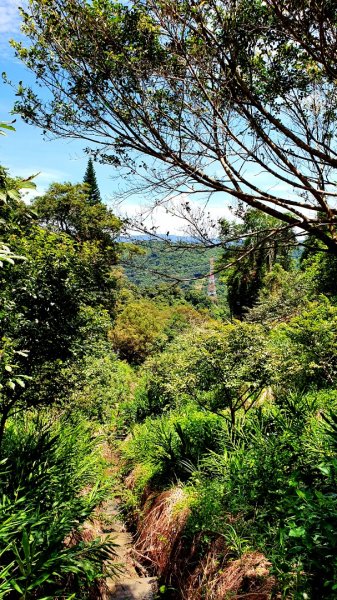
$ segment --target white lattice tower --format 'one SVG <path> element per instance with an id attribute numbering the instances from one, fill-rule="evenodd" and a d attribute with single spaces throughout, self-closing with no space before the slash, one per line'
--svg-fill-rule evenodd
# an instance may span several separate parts
<path id="1" fill-rule="evenodd" d="M 210 258 L 210 272 L 208 282 L 208 288 L 207 295 L 214 301 L 218 300 L 217 299 L 217 295 L 215 278 L 214 271 L 214 258 Z"/>

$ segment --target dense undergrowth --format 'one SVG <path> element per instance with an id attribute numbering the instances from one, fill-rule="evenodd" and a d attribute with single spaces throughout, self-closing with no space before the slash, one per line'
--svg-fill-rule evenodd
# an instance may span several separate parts
<path id="1" fill-rule="evenodd" d="M 111 236 L 119 227 L 119 222 L 102 204 L 94 208 L 88 201 L 88 189 L 83 186 L 75 186 L 78 203 L 68 207 L 69 219 L 76 217 L 76 228 L 66 233 L 54 223 L 52 227 L 40 226 L 36 207 L 29 207 L 20 198 L 20 189 L 32 186 L 31 182 L 10 178 L 6 170 L 0 169 L 1 215 L 1 234 L 4 241 L 1 274 L 0 432 L 0 597 L 17 599 L 92 598 L 98 597 L 101 579 L 116 574 L 118 567 L 112 566 L 115 554 L 113 540 L 87 539 L 83 532 L 83 525 L 94 516 L 97 508 L 111 491 L 112 482 L 107 474 L 107 466 L 102 457 L 102 437 L 99 433 L 98 420 L 93 423 L 89 417 L 103 418 L 97 403 L 90 413 L 90 401 L 83 387 L 82 394 L 86 399 L 87 417 L 82 410 L 81 400 L 76 395 L 81 369 L 87 369 L 88 377 L 102 369 L 96 363 L 106 361 L 107 334 L 115 302 L 116 277 L 112 277 L 111 264 L 115 262 L 116 248 Z M 111 359 L 108 379 L 98 378 L 94 382 L 98 393 L 104 382 L 106 392 L 116 378 L 115 362 Z M 118 372 L 126 390 L 126 367 Z M 78 400 L 72 410 L 70 406 L 74 397 Z M 113 402 L 118 396 L 118 390 L 114 390 Z M 93 228 L 93 218 L 96 214 L 97 222 Z M 90 225 L 86 220 L 90 214 Z"/>
<path id="2" fill-rule="evenodd" d="M 78 426 L 58 419 L 53 424 L 41 422 L 38 417 L 31 416 L 26 421 L 17 419 L 9 421 L 3 442 L 1 484 L 1 523 L 0 528 L 1 550 L 1 597 L 26 598 L 63 598 L 90 597 L 95 582 L 103 572 L 103 562 L 113 556 L 113 543 L 97 540 L 86 542 L 80 538 L 81 527 L 105 497 L 108 489 L 97 439 L 93 439 L 90 429 L 84 422 Z"/>
<path id="3" fill-rule="evenodd" d="M 274 260 L 250 264 L 249 287 L 256 286 L 252 306 L 240 306 L 241 320 L 234 320 L 234 300 L 247 283 L 247 265 L 234 267 L 225 277 L 230 292 L 229 305 L 210 307 L 198 295 L 170 286 L 140 290 L 124 278 L 117 259 L 126 250 L 115 242 L 122 224 L 100 202 L 92 204 L 85 185 L 54 185 L 44 198 L 27 207 L 17 191 L 26 184 L 1 170 L 1 229 L 4 242 L 1 273 L 0 448 L 0 598 L 98 598 L 100 580 L 110 574 L 104 565 L 114 554 L 114 541 L 84 540 L 82 527 L 116 485 L 107 476 L 100 443 L 108 441 L 120 457 L 118 485 L 127 518 L 137 530 L 135 552 L 161 578 L 161 592 L 175 597 L 215 600 L 226 597 L 241 597 L 324 598 L 337 598 L 336 526 L 337 434 L 337 350 L 336 259 L 320 252 L 319 245 L 301 257 L 274 253 Z"/>
<path id="4" fill-rule="evenodd" d="M 147 359 L 141 370 L 143 381 L 139 382 L 132 402 L 118 408 L 132 433 L 120 447 L 128 486 L 124 501 L 135 518 L 149 522 L 149 510 L 158 511 L 154 498 L 172 491 L 173 497 L 180 488 L 182 498 L 174 510 L 177 516 L 188 513 L 181 531 L 184 549 L 179 556 L 175 539 L 166 531 L 148 538 L 149 548 L 158 543 L 159 553 L 148 552 L 148 564 L 157 571 L 175 598 L 179 587 L 183 597 L 222 598 L 211 583 L 215 573 L 197 589 L 188 591 L 186 582 L 196 563 L 195 546 L 201 562 L 215 541 L 221 539 L 222 545 L 217 557 L 219 565 L 225 552 L 224 570 L 238 559 L 249 562 L 252 551 L 261 552 L 270 562 L 269 577 L 274 576 L 273 594 L 288 598 L 336 598 L 336 480 L 337 456 L 336 335 L 337 311 L 333 296 L 322 296 L 317 285 L 318 263 L 315 259 L 292 271 L 292 279 L 306 277 L 305 291 L 292 302 L 292 290 L 287 291 L 288 278 L 267 296 L 269 274 L 259 296 L 259 302 L 247 314 L 247 322 L 223 324 L 212 321 L 178 336 L 161 353 Z M 283 304 L 278 310 L 278 296 L 288 296 L 289 303 L 286 317 Z M 166 552 L 174 565 L 162 567 L 162 557 Z M 227 590 L 235 597 L 244 591 L 244 586 Z M 142 531 L 140 526 L 141 553 L 147 554 Z M 179 526 L 174 518 L 170 525 L 172 532 Z M 262 308 L 270 317 L 264 321 L 261 317 Z M 161 539 L 167 535 L 165 551 Z M 152 526 L 160 528 L 159 517 Z M 189 549 L 194 548 L 193 557 L 189 555 Z"/>

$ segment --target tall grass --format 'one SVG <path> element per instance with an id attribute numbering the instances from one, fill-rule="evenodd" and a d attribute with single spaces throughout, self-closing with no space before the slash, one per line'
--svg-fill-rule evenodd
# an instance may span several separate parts
<path id="1" fill-rule="evenodd" d="M 103 562 L 113 557 L 113 542 L 97 540 L 86 542 L 81 538 L 81 527 L 105 497 L 107 488 L 105 484 L 104 468 L 99 451 L 99 440 L 93 438 L 88 427 L 82 423 L 75 425 L 60 419 L 49 424 L 39 419 L 28 418 L 24 420 L 12 419 L 7 428 L 4 441 L 0 478 L 0 598 L 8 597 L 21 599 L 84 598 L 88 597 L 90 586 L 103 575 Z"/>

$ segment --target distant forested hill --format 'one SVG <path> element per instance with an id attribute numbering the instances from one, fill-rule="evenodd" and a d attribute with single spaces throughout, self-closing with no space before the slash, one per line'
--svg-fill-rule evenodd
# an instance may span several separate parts
<path id="1" fill-rule="evenodd" d="M 185 248 L 180 241 L 169 246 L 165 242 L 157 241 L 142 240 L 135 243 L 141 249 L 142 253 L 137 256 L 133 257 L 132 261 L 125 265 L 125 272 L 129 279 L 135 284 L 142 287 L 153 286 L 160 283 L 172 281 L 172 278 L 177 278 L 177 283 L 183 288 L 195 288 L 206 293 L 207 288 L 210 259 L 213 257 L 216 261 L 220 255 L 220 249 L 214 249 L 196 248 L 190 249 L 187 244 Z"/>

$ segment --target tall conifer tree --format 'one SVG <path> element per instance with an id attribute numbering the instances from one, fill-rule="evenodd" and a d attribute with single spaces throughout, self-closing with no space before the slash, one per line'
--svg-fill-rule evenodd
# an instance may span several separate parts
<path id="1" fill-rule="evenodd" d="M 87 168 L 85 173 L 83 182 L 89 186 L 89 196 L 88 201 L 91 205 L 95 205 L 101 202 L 101 198 L 100 191 L 98 186 L 95 172 L 92 159 L 89 157 Z"/>

